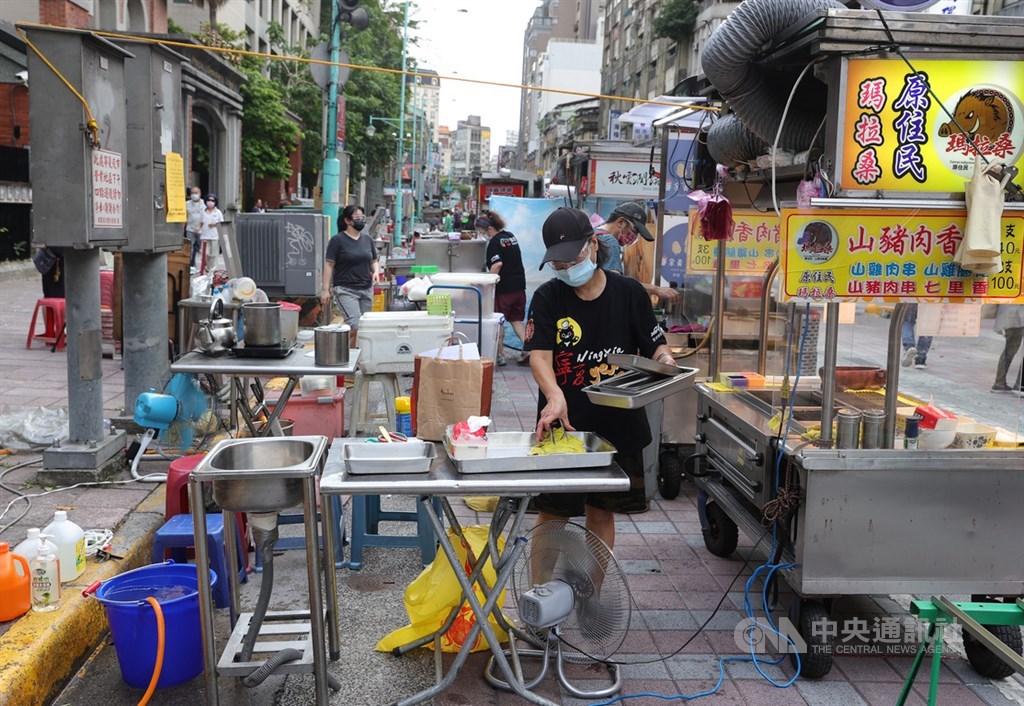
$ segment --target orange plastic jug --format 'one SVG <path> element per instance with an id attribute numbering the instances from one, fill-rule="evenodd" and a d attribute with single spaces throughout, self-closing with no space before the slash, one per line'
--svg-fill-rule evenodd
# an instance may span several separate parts
<path id="1" fill-rule="evenodd" d="M 31 606 L 30 571 L 28 563 L 24 558 L 9 551 L 9 543 L 0 541 L 0 622 L 12 620 L 28 612 Z M 22 566 L 18 574 L 17 562 Z"/>

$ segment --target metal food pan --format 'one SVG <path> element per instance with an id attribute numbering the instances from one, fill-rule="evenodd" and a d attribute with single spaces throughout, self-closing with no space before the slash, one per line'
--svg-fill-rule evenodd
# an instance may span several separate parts
<path id="1" fill-rule="evenodd" d="M 411 440 L 407 442 L 395 443 L 349 443 L 344 446 L 343 458 L 348 472 L 352 474 L 392 474 L 425 473 L 429 471 L 436 454 L 435 445 L 417 440 Z"/>
<path id="2" fill-rule="evenodd" d="M 479 459 L 456 459 L 450 435 L 446 434 L 444 441 L 445 450 L 459 473 L 467 474 L 478 473 L 489 473 L 603 467 L 611 465 L 616 449 L 607 441 L 593 432 L 566 432 L 571 436 L 581 439 L 587 452 L 580 454 L 554 454 L 529 457 L 529 451 L 537 442 L 534 432 L 497 432 L 487 434 L 486 457 Z"/>
<path id="3" fill-rule="evenodd" d="M 629 370 L 646 372 L 662 378 L 674 376 L 689 369 L 663 363 L 637 355 L 621 354 L 610 354 L 607 361 L 612 365 Z"/>
<path id="4" fill-rule="evenodd" d="M 674 394 L 691 388 L 699 370 L 695 368 L 680 368 L 674 368 L 677 372 L 670 377 L 638 371 L 628 372 L 582 389 L 592 404 L 623 409 L 631 409 L 640 408 Z"/>

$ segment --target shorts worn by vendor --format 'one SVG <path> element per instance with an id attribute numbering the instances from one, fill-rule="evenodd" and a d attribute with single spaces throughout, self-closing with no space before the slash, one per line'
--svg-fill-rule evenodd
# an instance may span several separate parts
<path id="1" fill-rule="evenodd" d="M 643 476 L 642 451 L 653 440 L 644 410 L 625 410 L 594 405 L 583 391 L 585 387 L 615 376 L 621 370 L 608 362 L 609 355 L 619 353 L 652 356 L 658 347 L 665 344 L 665 336 L 655 317 L 648 297 L 639 282 L 607 271 L 607 283 L 602 293 L 591 302 L 580 299 L 573 288 L 558 279 L 546 282 L 534 293 L 527 322 L 526 351 L 552 351 L 555 380 L 565 396 L 570 424 L 577 430 L 595 432 L 617 448 L 616 461 L 631 479 L 631 491 L 617 493 L 565 494 L 542 494 L 535 499 L 538 510 L 565 517 L 583 514 L 584 505 L 617 512 L 641 512 L 647 508 Z M 538 415 L 548 402 L 541 393 L 538 405 Z"/>

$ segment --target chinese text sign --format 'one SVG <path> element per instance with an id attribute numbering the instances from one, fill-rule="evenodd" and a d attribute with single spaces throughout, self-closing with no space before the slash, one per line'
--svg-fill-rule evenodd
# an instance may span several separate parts
<path id="1" fill-rule="evenodd" d="M 96 149 L 92 151 L 92 192 L 93 228 L 123 228 L 123 202 L 122 157 L 119 153 Z"/>

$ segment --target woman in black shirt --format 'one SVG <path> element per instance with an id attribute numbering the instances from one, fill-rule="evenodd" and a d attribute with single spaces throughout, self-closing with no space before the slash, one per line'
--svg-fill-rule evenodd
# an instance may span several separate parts
<path id="1" fill-rule="evenodd" d="M 524 325 L 526 301 L 526 285 L 525 274 L 520 247 L 515 236 L 505 229 L 505 223 L 498 213 L 491 211 L 484 211 L 475 223 L 478 232 L 489 238 L 486 253 L 486 262 L 490 273 L 500 275 L 495 291 L 495 310 L 503 315 L 521 341 L 525 340 L 525 329 Z M 504 365 L 503 344 L 499 340 L 497 365 Z M 520 362 L 524 363 L 529 360 L 525 352 Z"/>
<path id="2" fill-rule="evenodd" d="M 329 241 L 323 275 L 322 307 L 329 312 L 332 298 L 341 310 L 346 323 L 351 327 L 350 344 L 355 348 L 360 316 L 372 310 L 373 284 L 379 281 L 380 273 L 376 248 L 370 236 L 361 231 L 367 226 L 363 208 L 350 204 L 342 212 L 340 220 L 346 227 Z"/>

